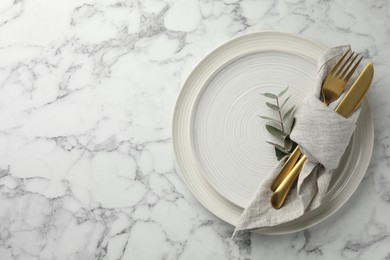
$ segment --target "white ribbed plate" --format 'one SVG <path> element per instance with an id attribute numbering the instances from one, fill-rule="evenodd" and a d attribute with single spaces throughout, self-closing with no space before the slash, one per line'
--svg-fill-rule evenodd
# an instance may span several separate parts
<path id="1" fill-rule="evenodd" d="M 189 188 L 201 203 L 217 216 L 234 225 L 253 194 L 266 175 L 276 163 L 273 148 L 264 141 L 273 139 L 265 130 L 264 123 L 257 115 L 269 115 L 273 113 L 264 104 L 267 99 L 258 93 L 270 92 L 275 93 L 290 85 L 291 98 L 289 104 L 298 104 L 311 89 L 314 83 L 317 68 L 316 61 L 325 48 L 317 44 L 294 35 L 276 32 L 259 32 L 238 37 L 217 48 L 203 59 L 191 73 L 182 88 L 178 97 L 173 118 L 173 143 L 178 170 Z M 348 199 L 362 179 L 367 168 L 371 156 L 373 141 L 373 125 L 370 110 L 365 101 L 357 128 L 350 145 L 332 182 L 324 204 L 319 208 L 291 222 L 275 227 L 263 229 L 262 233 L 287 233 L 303 229 L 316 223 L 330 215 Z"/>
<path id="2" fill-rule="evenodd" d="M 278 93 L 290 85 L 289 93 L 283 98 L 293 94 L 286 105 L 286 109 L 295 104 L 299 104 L 314 83 L 313 76 L 316 72 L 316 67 L 308 57 L 284 51 L 267 50 L 253 53 L 234 59 L 220 68 L 218 72 L 204 85 L 203 90 L 198 96 L 198 101 L 192 109 L 193 119 L 191 129 L 193 133 L 191 137 L 194 155 L 198 160 L 199 165 L 203 168 L 201 172 L 210 184 L 222 195 L 230 201 L 241 207 L 245 207 L 250 200 L 254 192 L 265 177 L 277 163 L 274 151 L 274 147 L 265 141 L 276 141 L 265 129 L 266 120 L 261 119 L 258 115 L 276 117 L 275 113 L 264 104 L 273 101 L 259 94 L 265 92 Z"/>

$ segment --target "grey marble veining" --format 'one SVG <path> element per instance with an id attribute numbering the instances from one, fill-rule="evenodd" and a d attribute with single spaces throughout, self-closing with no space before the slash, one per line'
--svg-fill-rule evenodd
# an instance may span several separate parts
<path id="1" fill-rule="evenodd" d="M 267 259 L 390 259 L 390 102 L 390 64 L 390 9 L 388 0 L 347 1 L 291 0 L 285 1 L 211 0 L 80 1 L 6 0 L 0 2 L 0 259 Z M 234 242 L 230 238 L 233 228 L 212 215 L 196 201 L 175 172 L 170 133 L 171 114 L 180 86 L 195 64 L 210 50 L 237 35 L 259 30 L 276 30 L 295 33 L 329 46 L 348 43 L 375 64 L 376 76 L 369 97 L 375 124 L 375 144 L 373 158 L 365 178 L 352 198 L 333 216 L 324 222 L 303 232 L 282 236 L 247 235 Z"/>

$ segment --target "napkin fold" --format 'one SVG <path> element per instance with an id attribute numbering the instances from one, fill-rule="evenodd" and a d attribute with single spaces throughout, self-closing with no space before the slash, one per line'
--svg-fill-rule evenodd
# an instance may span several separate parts
<path id="1" fill-rule="evenodd" d="M 355 129 L 360 110 L 356 110 L 349 118 L 345 118 L 336 113 L 334 109 L 343 97 L 345 93 L 328 107 L 321 101 L 321 91 L 323 82 L 330 70 L 350 46 L 346 45 L 329 49 L 319 58 L 318 63 L 317 79 L 312 93 L 308 94 L 303 103 L 297 109 L 295 116 L 295 124 L 289 137 L 298 144 L 300 149 L 308 158 L 303 167 L 298 179 L 297 185 L 291 190 L 282 208 L 277 210 L 272 207 L 270 200 L 273 193 L 270 188 L 273 181 L 280 171 L 288 157 L 282 159 L 259 186 L 250 203 L 244 210 L 235 229 L 233 236 L 245 231 L 251 231 L 284 223 L 291 221 L 301 216 L 306 212 L 318 207 L 327 191 L 333 172 L 337 167 Z M 357 77 L 352 77 L 346 87 L 348 89 Z"/>

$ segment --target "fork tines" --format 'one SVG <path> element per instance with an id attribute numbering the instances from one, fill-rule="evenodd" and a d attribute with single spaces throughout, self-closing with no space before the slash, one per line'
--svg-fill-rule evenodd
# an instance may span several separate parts
<path id="1" fill-rule="evenodd" d="M 347 81 L 350 79 L 360 62 L 361 62 L 362 58 L 358 53 L 352 52 L 349 48 L 343 55 L 341 59 L 339 60 L 330 73 L 331 74 L 336 77 L 344 80 Z M 352 64 L 354 66 L 351 68 Z"/>

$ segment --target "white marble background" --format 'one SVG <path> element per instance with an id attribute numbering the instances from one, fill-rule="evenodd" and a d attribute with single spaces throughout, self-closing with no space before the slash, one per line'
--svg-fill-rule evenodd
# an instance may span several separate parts
<path id="1" fill-rule="evenodd" d="M 348 1 L 290 0 L 286 1 L 214 0 L 137 0 L 87 0 L 1 0 L 0 5 L 0 259 L 146 259 L 197 259 L 201 260 L 228 259 L 390 259 L 390 71 L 390 9 L 388 0 Z M 375 147 L 371 164 L 364 180 L 350 201 L 334 216 L 325 222 L 304 232 L 283 236 L 248 235 L 237 241 L 230 240 L 233 228 L 214 217 L 195 200 L 175 172 L 170 135 L 170 121 L 175 98 L 183 81 L 195 64 L 211 49 L 237 35 L 264 29 L 278 30 L 299 34 L 330 46 L 347 43 L 374 62 L 376 70 L 375 82 L 369 96 L 375 120 Z"/>

